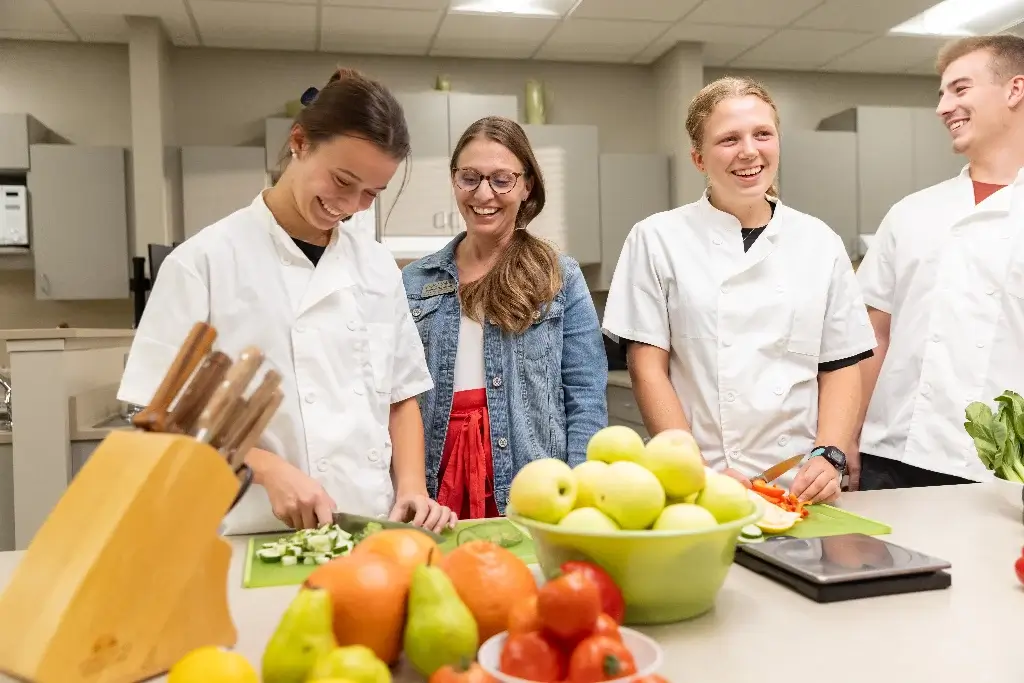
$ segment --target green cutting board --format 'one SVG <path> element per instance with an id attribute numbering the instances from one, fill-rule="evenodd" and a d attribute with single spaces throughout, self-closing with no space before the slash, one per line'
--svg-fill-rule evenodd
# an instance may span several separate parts
<path id="1" fill-rule="evenodd" d="M 860 533 L 873 536 L 890 534 L 893 530 L 888 525 L 829 505 L 819 504 L 806 507 L 809 511 L 808 516 L 795 525 L 789 530 L 780 534 L 765 534 L 769 536 L 784 535 L 799 538 L 813 538 L 853 533 Z"/>
<path id="2" fill-rule="evenodd" d="M 482 538 L 493 540 L 508 549 L 527 564 L 537 563 L 532 539 L 526 531 L 506 518 L 479 520 L 466 520 L 458 523 L 454 530 L 447 530 L 441 534 L 446 539 L 439 545 L 443 552 L 449 552 L 461 544 Z M 242 580 L 243 588 L 254 588 L 299 585 L 315 570 L 316 566 L 299 565 L 285 566 L 279 563 L 267 563 L 256 557 L 256 551 L 266 542 L 275 541 L 288 534 L 274 533 L 250 536 L 247 547 Z"/>

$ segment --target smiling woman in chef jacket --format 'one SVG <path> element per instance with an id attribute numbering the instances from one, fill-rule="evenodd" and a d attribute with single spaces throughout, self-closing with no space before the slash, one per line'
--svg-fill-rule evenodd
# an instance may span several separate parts
<path id="1" fill-rule="evenodd" d="M 746 482 L 771 466 L 796 454 L 807 454 L 802 464 L 777 481 L 805 500 L 828 501 L 839 496 L 848 453 L 853 450 L 862 388 L 857 363 L 871 355 L 876 342 L 842 239 L 823 222 L 780 203 L 775 185 L 780 153 L 778 112 L 766 90 L 748 79 L 723 78 L 703 88 L 692 101 L 686 121 L 693 163 L 708 179 L 708 188 L 698 201 L 647 218 L 633 227 L 624 244 L 608 295 L 603 326 L 608 335 L 628 342 L 628 369 L 644 424 L 652 435 L 672 427 L 691 430 L 709 466 Z"/>
<path id="2" fill-rule="evenodd" d="M 397 100 L 381 85 L 353 71 L 339 70 L 299 114 L 289 136 L 290 158 L 277 185 L 260 193 L 250 204 L 201 231 L 173 251 L 163 263 L 132 345 L 118 399 L 141 405 L 149 402 L 193 323 L 206 320 L 219 331 L 217 346 L 234 358 L 248 344 L 262 348 L 269 366 L 281 373 L 284 400 L 256 448 L 246 456 L 256 483 L 225 520 L 225 534 L 239 534 L 326 524 L 335 510 L 402 520 L 436 529 L 455 523 L 452 513 L 427 497 L 422 422 L 415 396 L 433 387 L 417 330 L 407 307 L 400 270 L 388 250 L 349 222 L 392 182 L 399 163 L 409 155 L 410 141 L 404 114 Z"/>

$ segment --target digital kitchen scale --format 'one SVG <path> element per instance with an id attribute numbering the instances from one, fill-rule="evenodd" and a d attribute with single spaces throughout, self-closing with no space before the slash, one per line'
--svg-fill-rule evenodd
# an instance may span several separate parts
<path id="1" fill-rule="evenodd" d="M 868 535 L 856 533 L 817 538 L 801 539 L 784 536 L 772 538 L 760 543 L 746 543 L 738 546 L 735 560 L 737 564 L 781 583 L 817 602 L 830 602 L 894 594 L 944 589 L 951 585 L 951 575 L 944 570 L 951 568 L 950 562 Z"/>

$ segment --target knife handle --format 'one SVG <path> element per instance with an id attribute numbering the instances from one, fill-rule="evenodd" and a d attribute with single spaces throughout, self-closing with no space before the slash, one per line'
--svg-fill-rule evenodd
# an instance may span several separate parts
<path id="1" fill-rule="evenodd" d="M 191 329 L 153 397 L 142 411 L 133 417 L 132 424 L 138 428 L 153 431 L 163 431 L 166 427 L 168 409 L 202 359 L 209 353 L 217 336 L 216 330 L 205 322 L 197 322 Z"/>
<path id="2" fill-rule="evenodd" d="M 231 364 L 231 359 L 221 351 L 214 351 L 206 359 L 184 391 L 167 419 L 167 431 L 187 434 L 191 432 L 194 424 L 203 406 L 203 399 L 208 396 L 223 379 Z"/>
<path id="3" fill-rule="evenodd" d="M 235 451 L 259 417 L 266 406 L 271 400 L 275 391 L 281 383 L 281 375 L 274 370 L 268 370 L 259 386 L 252 393 L 242 408 L 233 414 L 229 424 L 225 426 L 223 437 L 219 437 L 216 445 L 228 457 Z"/>
<path id="4" fill-rule="evenodd" d="M 243 465 L 245 456 L 255 445 L 277 410 L 283 400 L 283 394 L 279 389 L 275 389 L 269 400 L 265 405 L 253 424 L 249 428 L 237 446 L 230 454 L 230 465 L 235 472 Z"/>
<path id="5" fill-rule="evenodd" d="M 250 382 L 263 362 L 263 353 L 257 347 L 248 347 L 240 353 L 238 359 L 231 367 L 224 378 L 206 404 L 199 416 L 196 426 L 196 438 L 203 443 L 212 443 L 234 410 L 236 402 L 241 398 Z"/>

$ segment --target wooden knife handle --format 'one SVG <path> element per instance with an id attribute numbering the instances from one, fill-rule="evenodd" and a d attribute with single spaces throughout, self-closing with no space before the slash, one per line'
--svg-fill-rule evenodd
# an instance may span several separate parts
<path id="1" fill-rule="evenodd" d="M 184 391 L 167 419 L 166 427 L 167 431 L 187 434 L 191 433 L 194 425 L 204 405 L 205 400 L 223 380 L 231 364 L 231 359 L 221 351 L 213 351 L 206 359 Z"/>
<path id="2" fill-rule="evenodd" d="M 196 434 L 198 441 L 211 444 L 234 410 L 236 402 L 240 399 L 264 360 L 262 352 L 257 347 L 248 347 L 242 351 L 206 404 L 199 416 L 196 426 Z"/>
<path id="3" fill-rule="evenodd" d="M 283 400 L 283 394 L 280 389 L 275 389 L 269 400 L 264 406 L 262 411 L 237 446 L 230 454 L 230 465 L 235 472 L 243 465 L 245 456 L 256 444 Z"/>
<path id="4" fill-rule="evenodd" d="M 260 384 L 252 393 L 242 410 L 236 412 L 222 431 L 224 437 L 219 437 L 217 445 L 228 457 L 237 448 L 270 401 L 281 382 L 281 375 L 274 370 L 268 370 Z"/>
<path id="5" fill-rule="evenodd" d="M 197 322 L 190 331 L 149 404 L 133 418 L 133 423 L 136 427 L 153 431 L 162 431 L 166 425 L 167 411 L 182 388 L 202 359 L 209 353 L 217 336 L 216 330 L 205 322 Z"/>

